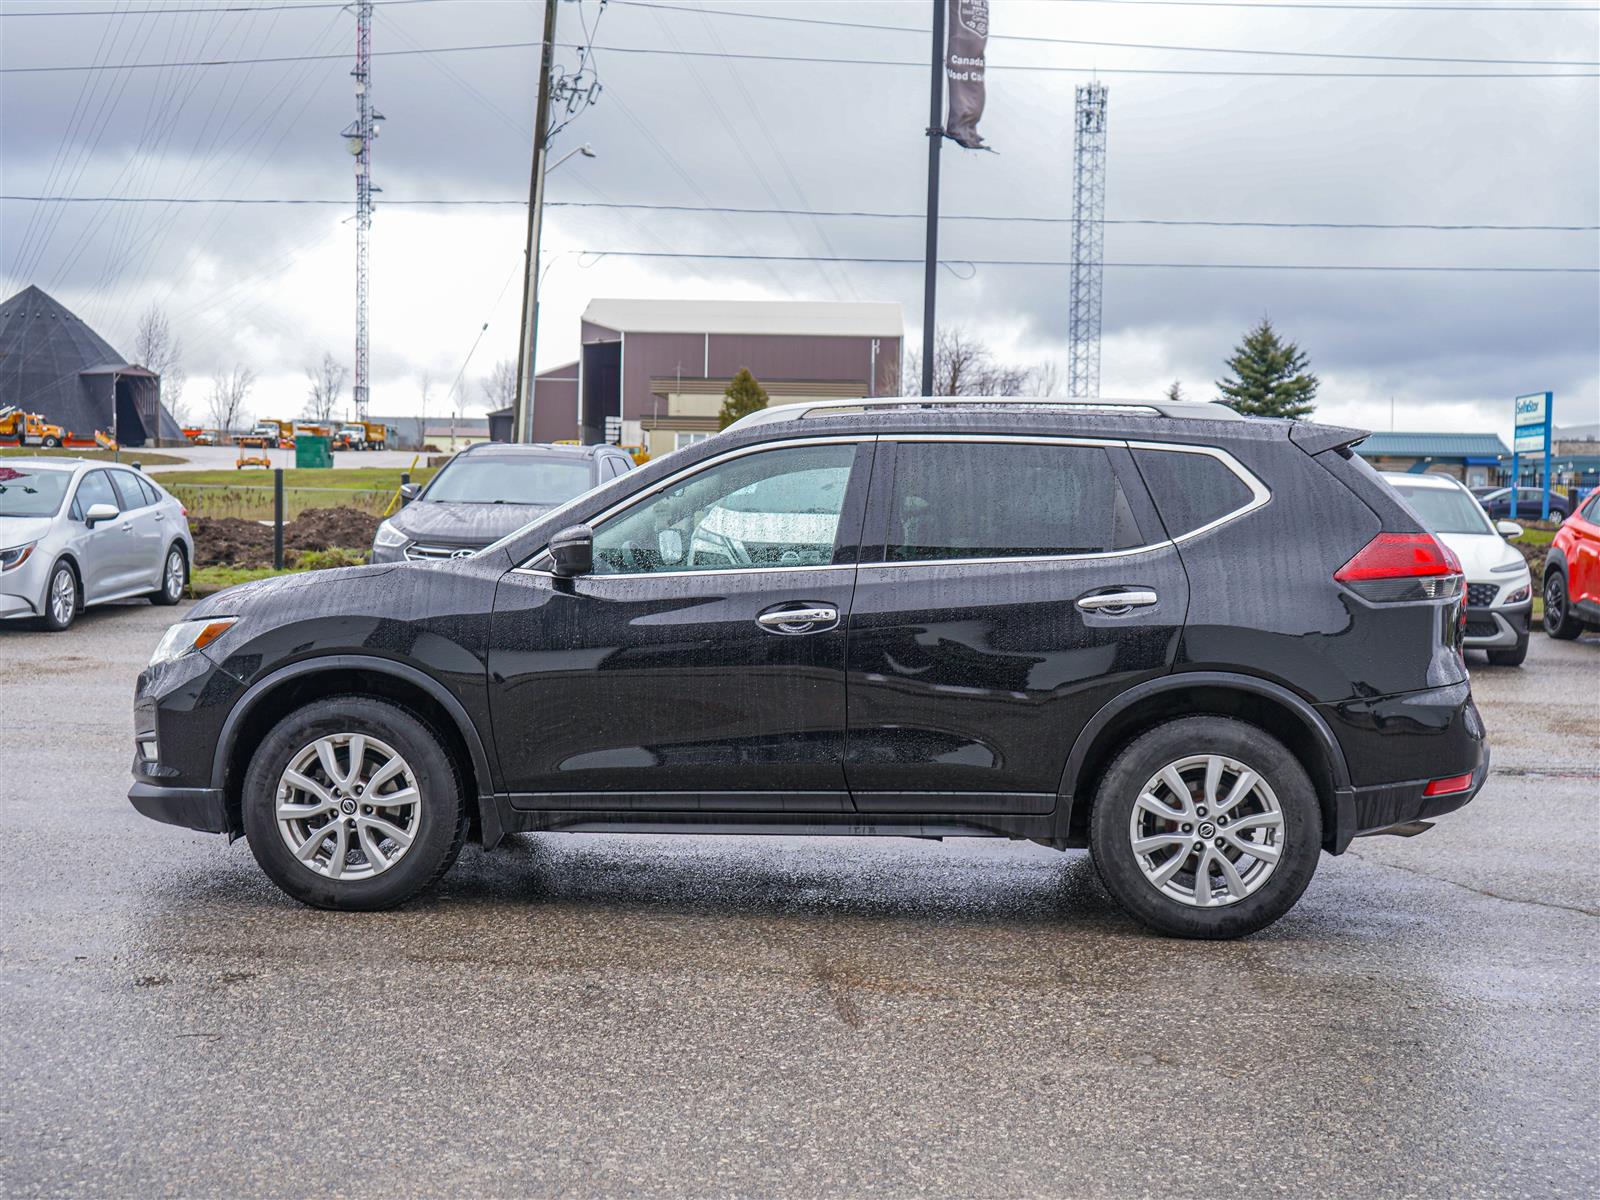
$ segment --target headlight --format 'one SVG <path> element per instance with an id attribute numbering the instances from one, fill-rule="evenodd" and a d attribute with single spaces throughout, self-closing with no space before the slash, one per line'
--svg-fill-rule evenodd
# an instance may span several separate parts
<path id="1" fill-rule="evenodd" d="M 34 542 L 0 551 L 0 571 L 7 571 L 21 566 L 31 554 L 37 543 Z"/>
<path id="2" fill-rule="evenodd" d="M 169 627 L 152 654 L 149 665 L 155 665 L 175 659 L 189 652 L 201 650 L 213 642 L 235 624 L 237 617 L 216 618 L 180 621 Z"/>
<path id="3" fill-rule="evenodd" d="M 410 539 L 402 532 L 388 519 L 381 523 L 376 532 L 374 544 L 379 547 L 392 548 L 404 545 Z"/>

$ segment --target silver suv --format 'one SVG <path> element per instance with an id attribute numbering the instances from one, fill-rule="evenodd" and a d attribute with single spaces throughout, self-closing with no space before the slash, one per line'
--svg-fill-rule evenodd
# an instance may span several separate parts
<path id="1" fill-rule="evenodd" d="M 75 459 L 0 458 L 0 620 L 39 618 L 47 630 L 67 629 L 85 606 L 146 595 L 155 604 L 172 605 L 182 598 L 193 556 L 193 542 L 183 505 L 154 483 L 130 468 Z"/>

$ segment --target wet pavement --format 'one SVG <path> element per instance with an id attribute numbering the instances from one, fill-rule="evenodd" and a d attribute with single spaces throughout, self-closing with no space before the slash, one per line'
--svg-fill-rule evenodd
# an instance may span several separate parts
<path id="1" fill-rule="evenodd" d="M 1471 665 L 1495 752 L 1493 778 L 1475 803 L 1418 839 L 1369 838 L 1322 864 L 1300 905 L 1273 928 L 1240 943 L 1193 944 L 1148 937 L 1113 908 L 1085 855 L 992 841 L 520 836 L 490 855 L 469 847 L 437 896 L 397 913 L 355 916 L 304 910 L 267 884 L 244 845 L 147 822 L 127 806 L 132 681 L 173 611 L 134 605 L 90 612 L 67 636 L 0 630 L 0 1195 L 694 1194 L 699 1195 L 1592 1195 L 1600 1193 L 1600 722 L 1600 640 L 1560 645 L 1538 636 L 1523 670 Z"/>

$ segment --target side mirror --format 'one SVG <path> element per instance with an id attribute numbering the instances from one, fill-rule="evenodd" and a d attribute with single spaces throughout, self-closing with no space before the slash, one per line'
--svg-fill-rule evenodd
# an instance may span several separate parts
<path id="1" fill-rule="evenodd" d="M 684 556 L 683 538 L 680 532 L 674 529 L 668 529 L 658 532 L 658 555 L 662 563 L 666 565 L 675 565 L 681 562 Z"/>
<path id="2" fill-rule="evenodd" d="M 593 530 L 585 525 L 576 525 L 563 530 L 552 537 L 548 549 L 553 561 L 552 573 L 561 578 L 570 578 L 591 573 L 593 566 Z"/>
<path id="3" fill-rule="evenodd" d="M 91 505 L 85 516 L 86 526 L 92 530 L 99 523 L 113 521 L 120 515 L 120 510 L 115 506 L 104 502 Z"/>
<path id="4" fill-rule="evenodd" d="M 1524 535 L 1524 527 L 1519 523 L 1507 520 L 1500 520 L 1495 523 L 1496 531 L 1507 540 L 1516 540 Z"/>
<path id="5" fill-rule="evenodd" d="M 400 496 L 403 504 L 408 503 L 416 499 L 420 494 L 422 489 L 420 484 L 412 482 L 402 483 L 399 489 Z"/>

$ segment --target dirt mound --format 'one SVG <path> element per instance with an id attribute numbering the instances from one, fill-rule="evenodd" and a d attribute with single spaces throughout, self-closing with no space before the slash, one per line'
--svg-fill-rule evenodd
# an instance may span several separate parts
<path id="1" fill-rule="evenodd" d="M 226 565 L 240 567 L 271 567 L 273 554 L 273 529 L 271 525 L 237 518 L 190 517 L 190 526 L 195 544 L 195 566 Z M 341 507 L 306 510 L 284 526 L 285 550 L 320 551 L 336 548 L 364 550 L 370 547 L 380 518 L 354 508 Z"/>
<path id="2" fill-rule="evenodd" d="M 307 509 L 285 527 L 285 545 L 290 548 L 308 550 L 324 550 L 337 547 L 363 549 L 371 546 L 380 518 L 353 507 Z"/>

